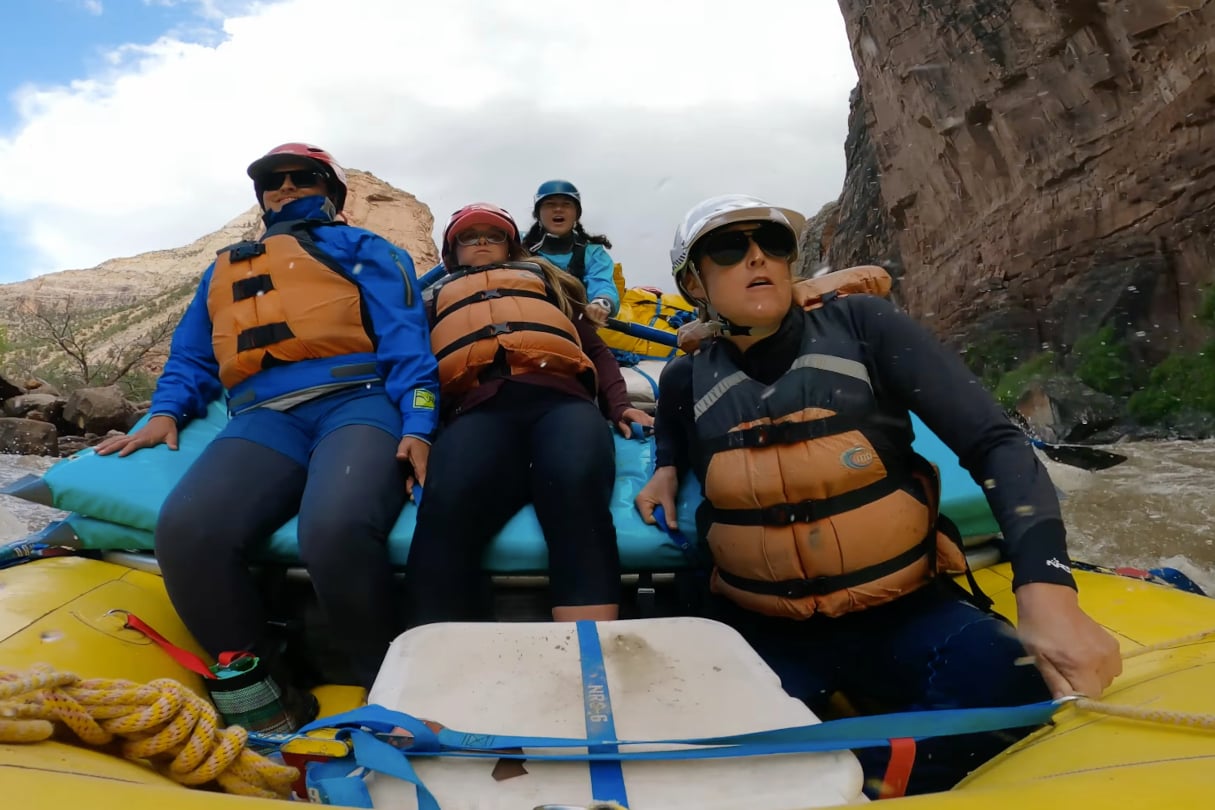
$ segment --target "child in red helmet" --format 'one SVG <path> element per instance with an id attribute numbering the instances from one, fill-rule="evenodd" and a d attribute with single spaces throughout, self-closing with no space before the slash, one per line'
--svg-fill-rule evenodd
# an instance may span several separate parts
<path id="1" fill-rule="evenodd" d="M 444 231 L 442 254 L 446 271 L 431 302 L 431 345 L 438 362 L 445 421 L 434 448 L 408 560 L 406 578 L 415 624 L 480 618 L 478 584 L 483 550 L 517 511 L 532 502 L 549 550 L 550 578 L 556 621 L 616 619 L 621 569 L 609 504 L 615 480 L 614 448 L 605 416 L 627 437 L 632 423 L 653 424 L 647 414 L 631 407 L 617 363 L 583 313 L 586 306 L 583 288 L 573 277 L 524 251 L 515 221 L 501 208 L 481 202 L 456 211 Z"/>
<path id="2" fill-rule="evenodd" d="M 335 221 L 347 197 L 346 173 L 329 153 L 311 144 L 291 143 L 277 147 L 248 166 L 267 230 L 259 239 L 226 247 L 204 273 L 195 296 L 174 333 L 170 355 L 153 396 L 148 423 L 134 433 L 104 440 L 96 452 L 122 456 L 163 443 L 175 451 L 180 430 L 225 395 L 231 420 L 206 448 L 164 502 L 155 531 L 156 552 L 170 597 L 186 626 L 208 652 L 249 651 L 266 660 L 280 688 L 289 688 L 278 643 L 268 636 L 262 596 L 246 563 L 246 551 L 298 514 L 299 555 L 308 569 L 321 606 L 336 627 L 357 681 L 370 688 L 385 650 L 398 631 L 386 541 L 415 480 L 421 483 L 438 417 L 437 367 L 429 346 L 428 326 L 409 253 L 370 232 Z M 307 720 L 307 708 L 297 709 L 291 725 Z"/>

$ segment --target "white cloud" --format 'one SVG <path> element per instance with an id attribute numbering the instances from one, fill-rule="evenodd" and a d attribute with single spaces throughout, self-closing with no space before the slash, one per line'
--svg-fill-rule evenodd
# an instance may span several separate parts
<path id="1" fill-rule="evenodd" d="M 82 5 L 85 10 L 89 13 L 96 16 L 100 16 L 104 11 L 102 3 L 100 0 L 83 0 Z"/>
<path id="2" fill-rule="evenodd" d="M 566 177 L 583 189 L 587 229 L 610 235 L 631 283 L 664 284 L 669 239 L 685 209 L 705 196 L 726 191 L 747 191 L 811 212 L 841 189 L 848 92 L 856 81 L 842 20 L 835 3 L 800 0 L 618 2 L 574 5 L 565 0 L 402 2 L 398 0 L 287 0 L 234 15 L 228 2 L 219 39 L 190 42 L 168 37 L 150 44 L 130 44 L 111 53 L 105 72 L 55 88 L 26 88 L 15 96 L 20 122 L 0 143 L 0 212 L 24 234 L 38 259 L 31 272 L 90 266 L 110 257 L 183 244 L 215 228 L 254 202 L 244 167 L 269 147 L 290 139 L 320 143 L 347 165 L 367 170 L 415 194 L 432 208 L 440 229 L 451 211 L 468 201 L 485 198 L 510 207 L 526 228 L 533 189 L 546 178 Z M 203 11 L 222 8 L 215 0 L 194 0 Z"/>

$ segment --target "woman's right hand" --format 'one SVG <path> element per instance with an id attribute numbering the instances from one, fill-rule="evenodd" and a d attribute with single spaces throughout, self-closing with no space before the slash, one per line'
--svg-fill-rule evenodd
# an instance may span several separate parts
<path id="1" fill-rule="evenodd" d="M 108 455 L 117 451 L 120 457 L 126 456 L 142 448 L 155 446 L 164 443 L 172 450 L 178 450 L 178 429 L 176 419 L 164 414 L 151 417 L 144 426 L 132 434 L 109 437 L 94 447 L 98 455 Z"/>
<path id="2" fill-rule="evenodd" d="M 668 528 L 674 530 L 678 528 L 675 503 L 678 490 L 678 478 L 676 466 L 658 467 L 651 478 L 635 498 L 635 505 L 645 522 L 649 524 L 657 524 L 653 513 L 658 506 L 663 507 Z"/>

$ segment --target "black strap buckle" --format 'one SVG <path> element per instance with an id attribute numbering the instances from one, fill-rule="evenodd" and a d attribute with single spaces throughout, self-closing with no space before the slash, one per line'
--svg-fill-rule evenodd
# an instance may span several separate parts
<path id="1" fill-rule="evenodd" d="M 512 333 L 511 323 L 495 323 L 488 326 L 489 336 L 495 336 Z"/>
<path id="2" fill-rule="evenodd" d="M 772 518 L 770 525 L 801 523 L 808 523 L 813 522 L 821 518 L 817 513 L 814 501 L 803 501 L 798 503 L 790 503 L 780 504 L 767 508 L 765 517 Z"/>
<path id="3" fill-rule="evenodd" d="M 232 246 L 229 250 L 229 261 L 234 262 L 246 261 L 264 254 L 266 250 L 265 244 L 261 242 L 243 242 Z"/>

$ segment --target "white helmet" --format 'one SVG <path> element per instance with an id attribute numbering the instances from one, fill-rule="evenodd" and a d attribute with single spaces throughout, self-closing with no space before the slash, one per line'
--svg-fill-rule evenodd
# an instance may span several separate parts
<path id="1" fill-rule="evenodd" d="M 673 274 L 677 286 L 688 300 L 698 304 L 690 297 L 680 281 L 683 271 L 689 267 L 689 258 L 695 244 L 701 237 L 718 228 L 730 224 L 753 221 L 766 221 L 786 226 L 792 233 L 796 243 L 805 224 L 805 217 L 799 213 L 790 209 L 776 207 L 755 197 L 739 194 L 725 194 L 706 199 L 695 206 L 686 214 L 683 221 L 676 231 L 670 254 Z"/>

